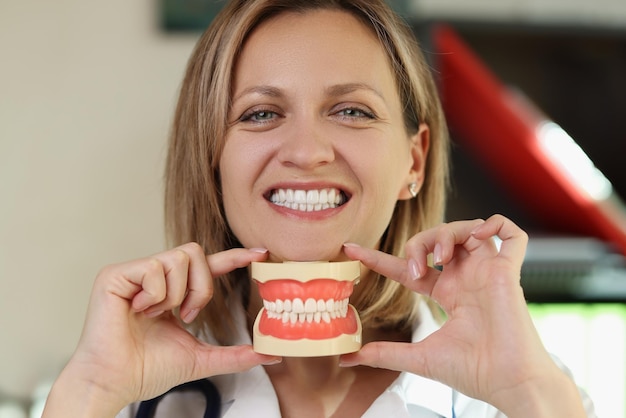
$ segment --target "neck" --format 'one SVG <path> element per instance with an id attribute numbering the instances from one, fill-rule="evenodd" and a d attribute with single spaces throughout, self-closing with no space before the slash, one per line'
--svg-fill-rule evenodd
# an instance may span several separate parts
<path id="1" fill-rule="evenodd" d="M 377 369 L 360 366 L 348 368 L 342 368 L 338 367 L 339 356 L 331 357 L 305 358 L 284 358 L 281 364 L 264 367 L 273 385 L 278 397 L 282 416 L 286 418 L 333 417 L 362 416 L 374 401 L 398 376 L 398 372 L 382 369 Z"/>
<path id="2" fill-rule="evenodd" d="M 354 377 L 350 369 L 346 369 L 338 367 L 339 361 L 339 356 L 329 356 L 325 357 L 294 357 L 284 358 L 278 367 L 273 368 L 272 373 L 276 373 L 289 375 L 291 379 L 297 382 L 299 386 L 315 392 L 323 391 L 326 388 L 339 382 L 344 383 L 340 386 L 350 385 Z"/>

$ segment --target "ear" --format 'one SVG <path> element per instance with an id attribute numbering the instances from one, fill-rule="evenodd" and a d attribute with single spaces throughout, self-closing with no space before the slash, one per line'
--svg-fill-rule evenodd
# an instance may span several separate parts
<path id="1" fill-rule="evenodd" d="M 400 200 L 412 199 L 413 197 L 409 190 L 409 184 L 416 183 L 418 192 L 424 184 L 426 163 L 430 142 L 430 131 L 428 125 L 422 123 L 419 127 L 418 132 L 410 138 L 411 144 L 410 149 L 412 164 L 406 178 L 405 187 L 401 188 L 398 198 Z"/>

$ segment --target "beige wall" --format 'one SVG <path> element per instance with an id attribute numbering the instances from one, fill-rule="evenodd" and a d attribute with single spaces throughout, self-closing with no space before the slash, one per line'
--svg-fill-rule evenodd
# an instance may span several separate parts
<path id="1" fill-rule="evenodd" d="M 55 375 L 72 351 L 79 336 L 92 280 L 103 265 L 153 253 L 163 248 L 161 189 L 162 163 L 167 133 L 177 91 L 187 58 L 195 40 L 195 36 L 175 36 L 160 32 L 156 23 L 155 1 L 3 0 L 0 4 L 0 395 L 28 396 L 39 380 Z"/>

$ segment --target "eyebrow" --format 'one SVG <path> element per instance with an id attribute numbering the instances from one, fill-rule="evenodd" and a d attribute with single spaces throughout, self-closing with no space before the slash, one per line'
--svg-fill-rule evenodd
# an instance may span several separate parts
<path id="1" fill-rule="evenodd" d="M 376 89 L 369 85 L 364 83 L 347 83 L 345 84 L 340 84 L 331 86 L 326 89 L 327 94 L 334 97 L 338 97 L 344 95 L 360 90 L 365 90 L 373 93 L 381 99 L 385 100 L 384 96 Z"/>
<path id="2" fill-rule="evenodd" d="M 254 86 L 245 89 L 232 100 L 234 102 L 247 95 L 254 94 L 265 96 L 276 97 L 280 97 L 283 95 L 280 89 L 272 86 L 264 85 Z"/>
<path id="3" fill-rule="evenodd" d="M 344 84 L 339 84 L 331 86 L 326 89 L 327 94 L 332 97 L 338 97 L 360 90 L 369 91 L 385 101 L 384 96 L 376 89 L 365 83 L 346 83 Z M 283 93 L 279 88 L 267 85 L 260 85 L 258 86 L 253 86 L 245 89 L 232 100 L 235 102 L 246 95 L 257 94 L 262 96 L 277 97 L 282 97 Z"/>

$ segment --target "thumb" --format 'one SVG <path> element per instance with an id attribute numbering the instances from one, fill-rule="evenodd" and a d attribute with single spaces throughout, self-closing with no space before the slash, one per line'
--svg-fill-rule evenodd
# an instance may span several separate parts
<path id="1" fill-rule="evenodd" d="M 412 343 L 382 342 L 369 343 L 363 346 L 360 351 L 341 356 L 340 361 L 340 367 L 350 367 L 361 365 L 398 371 L 408 371 L 412 373 L 426 377 L 429 375 L 427 366 L 426 357 L 421 343 Z"/>
<path id="2" fill-rule="evenodd" d="M 236 373 L 245 371 L 259 365 L 267 365 L 276 364 L 282 361 L 282 357 L 272 356 L 261 354 L 254 352 L 250 345 L 228 346 L 224 347 L 220 346 L 213 346 L 208 344 L 204 344 L 196 351 L 196 366 L 193 373 L 192 380 L 195 380 L 215 375 Z"/>

